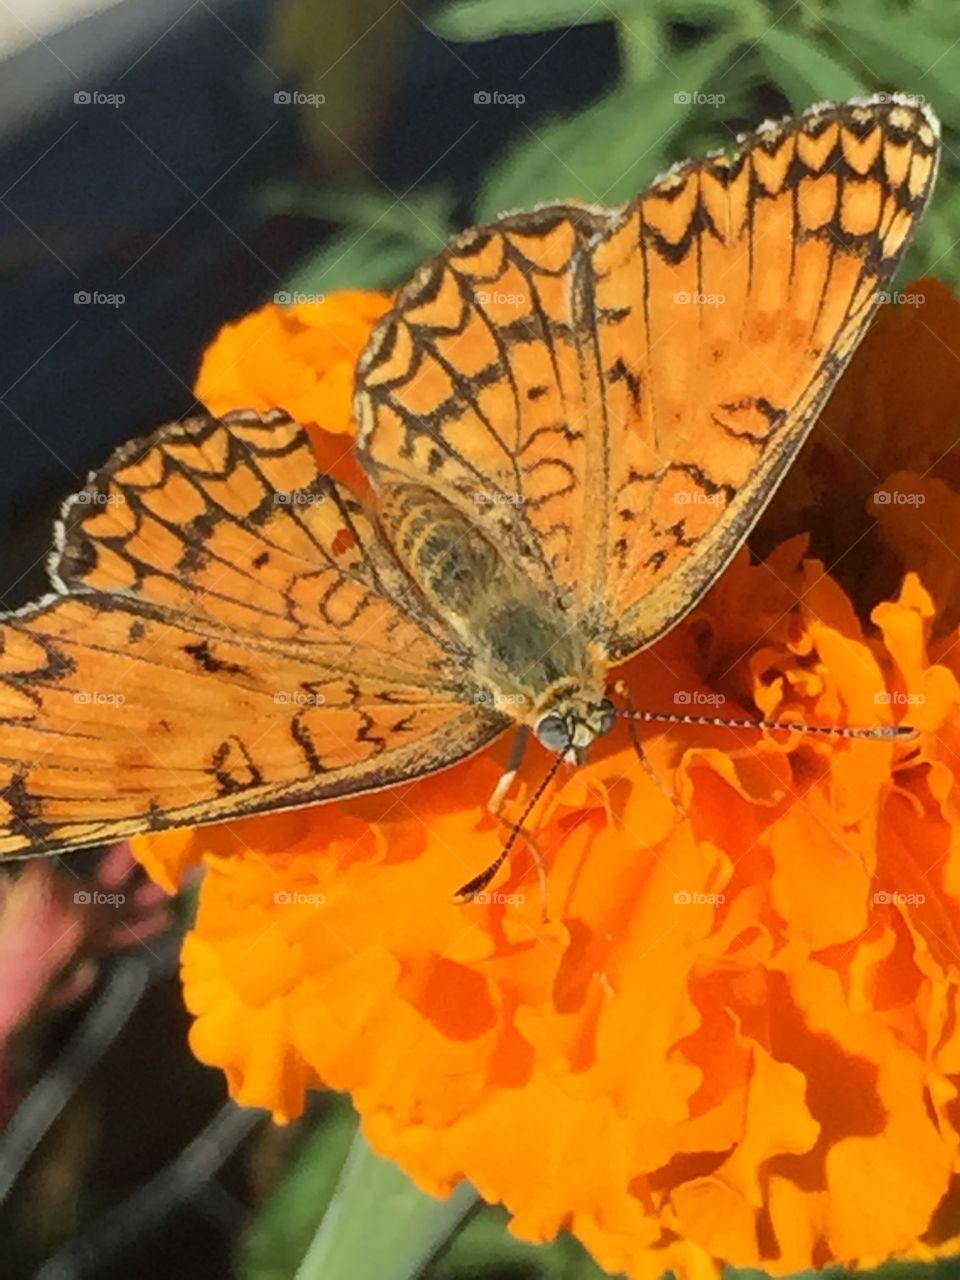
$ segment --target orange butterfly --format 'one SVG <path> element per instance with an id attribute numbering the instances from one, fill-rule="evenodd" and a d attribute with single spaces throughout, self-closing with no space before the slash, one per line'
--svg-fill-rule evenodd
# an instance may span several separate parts
<path id="1" fill-rule="evenodd" d="M 929 199 L 938 163 L 938 122 L 907 98 L 829 104 L 746 135 L 737 154 L 681 163 L 623 210 L 553 205 L 463 233 L 400 290 L 357 366 L 358 453 L 376 492 L 372 508 L 319 471 L 306 433 L 281 412 L 190 418 L 123 447 L 66 507 L 50 569 L 55 593 L 3 621 L 0 638 L 0 854 L 63 850 L 178 825 L 194 825 L 388 787 L 464 760 L 516 723 L 573 763 L 614 723 L 608 670 L 671 629 L 698 601 L 742 543 L 796 454 L 863 333 Z"/>

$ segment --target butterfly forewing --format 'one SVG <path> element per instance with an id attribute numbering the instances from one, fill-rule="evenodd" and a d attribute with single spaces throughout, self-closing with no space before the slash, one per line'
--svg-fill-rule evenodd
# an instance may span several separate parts
<path id="1" fill-rule="evenodd" d="M 382 490 L 403 483 L 424 484 L 460 507 L 545 589 L 562 592 L 579 580 L 570 511 L 581 512 L 594 415 L 603 407 L 592 332 L 573 313 L 572 276 L 587 244 L 611 221 L 611 212 L 559 205 L 505 218 L 495 225 L 466 232 L 399 292 L 395 309 L 380 327 L 359 364 L 358 383 L 359 455 Z"/>
<path id="2" fill-rule="evenodd" d="M 55 573 L 65 590 L 0 626 L 0 853 L 57 849 L 107 841 L 141 830 L 203 822 L 376 789 L 430 772 L 478 750 L 509 723 L 475 697 L 463 656 L 438 620 L 424 617 L 398 568 L 354 496 L 318 471 L 302 432 L 278 414 L 266 425 L 243 415 L 228 423 L 207 418 L 170 426 L 149 440 L 125 447 L 84 492 L 88 501 L 70 504 Z"/>
<path id="3" fill-rule="evenodd" d="M 933 114 L 906 100 L 888 98 L 823 107 L 746 136 L 738 153 L 680 165 L 619 214 L 560 207 L 512 217 L 459 238 L 404 288 L 361 361 L 358 380 L 361 454 L 382 490 L 412 480 L 443 494 L 493 533 L 569 609 L 575 626 L 616 661 L 654 640 L 693 606 L 747 535 L 815 420 L 818 409 L 857 345 L 928 201 L 935 175 L 938 143 Z"/>
<path id="4" fill-rule="evenodd" d="M 887 101 L 824 107 L 748 136 L 739 155 L 685 164 L 653 186 L 591 250 L 584 288 L 591 294 L 609 423 L 614 423 L 610 481 L 597 492 L 606 496 L 608 520 L 599 571 L 605 575 L 607 650 L 617 660 L 664 633 L 698 600 L 748 534 L 815 421 L 819 410 L 863 334 L 927 204 L 935 178 L 938 143 L 932 116 L 918 105 Z"/>

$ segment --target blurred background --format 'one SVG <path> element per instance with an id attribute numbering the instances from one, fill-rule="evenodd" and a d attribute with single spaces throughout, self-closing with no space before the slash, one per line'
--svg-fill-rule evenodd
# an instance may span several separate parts
<path id="1" fill-rule="evenodd" d="M 58 505 L 116 445 L 188 410 L 201 353 L 221 325 L 265 302 L 350 287 L 392 288 L 463 226 L 556 197 L 619 204 L 677 158 L 731 144 L 739 130 L 818 101 L 897 89 L 925 97 L 945 122 L 944 173 L 899 283 L 929 271 L 953 283 L 960 268 L 960 11 L 937 0 L 465 0 L 444 4 L 356 0 L 0 0 L 0 258 L 3 274 L 0 416 L 5 447 L 0 475 L 0 600 L 10 609 L 45 591 L 44 562 Z M 344 1099 L 318 1097 L 310 1116 L 283 1130 L 226 1102 L 222 1079 L 191 1058 L 176 972 L 177 939 L 189 920 L 190 896 L 172 904 L 146 884 L 122 850 L 73 861 L 73 875 L 35 863 L 0 880 L 0 1225 L 3 1277 L 292 1277 L 342 1174 L 355 1123 Z M 537 1251 L 511 1240 L 498 1210 L 476 1211 L 469 1197 L 451 1207 L 448 1225 L 466 1224 L 423 1263 L 429 1280 L 487 1276 L 521 1280 L 590 1280 L 600 1274 L 571 1240 Z M 393 1170 L 368 1175 L 389 1194 Z M 76 910 L 82 894 L 97 894 L 97 910 Z"/>

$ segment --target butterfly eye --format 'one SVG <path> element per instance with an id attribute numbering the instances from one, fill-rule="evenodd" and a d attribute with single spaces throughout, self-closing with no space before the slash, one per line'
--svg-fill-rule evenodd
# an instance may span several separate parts
<path id="1" fill-rule="evenodd" d="M 536 727 L 536 735 L 539 741 L 549 750 L 558 753 L 565 751 L 570 745 L 570 733 L 567 725 L 561 717 L 554 715 L 547 715 L 540 720 Z"/>

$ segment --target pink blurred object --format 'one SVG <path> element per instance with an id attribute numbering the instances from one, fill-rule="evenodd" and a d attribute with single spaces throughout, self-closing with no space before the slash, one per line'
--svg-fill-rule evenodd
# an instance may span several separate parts
<path id="1" fill-rule="evenodd" d="M 7 1118 L 16 1104 L 10 1076 L 10 1046 L 12 1037 L 32 1019 L 65 1006 L 88 992 L 96 979 L 99 961 L 106 953 L 140 944 L 170 927 L 170 900 L 163 890 L 145 878 L 125 842 L 113 846 L 102 858 L 92 876 L 80 876 L 67 864 L 47 858 L 28 862 L 19 873 L 0 876 L 0 1123 Z"/>

